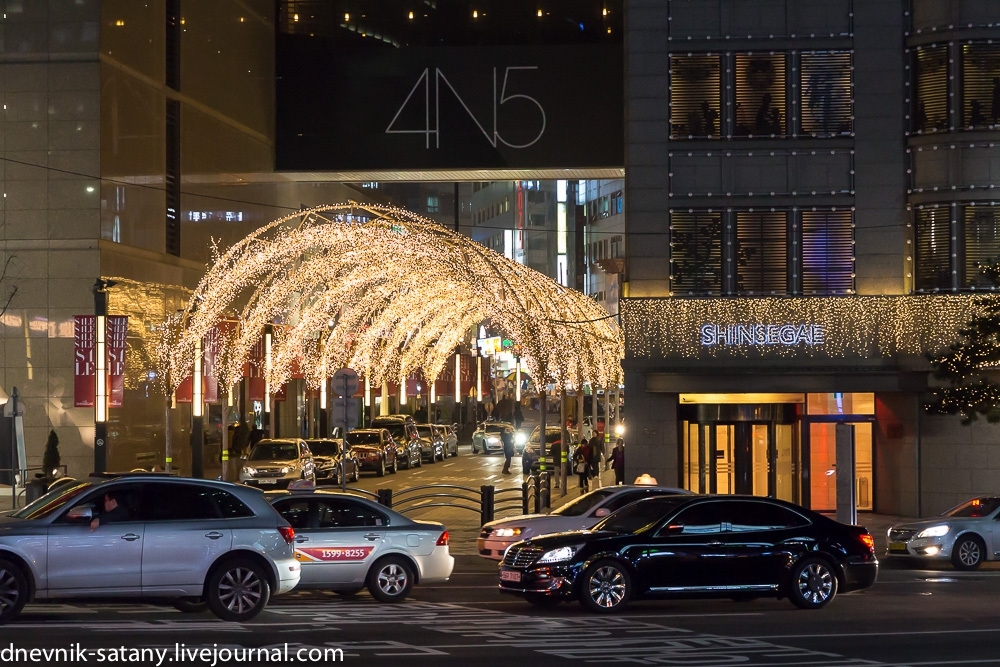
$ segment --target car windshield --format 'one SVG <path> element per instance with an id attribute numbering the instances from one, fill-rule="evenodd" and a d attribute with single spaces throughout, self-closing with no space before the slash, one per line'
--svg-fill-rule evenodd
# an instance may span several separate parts
<path id="1" fill-rule="evenodd" d="M 351 432 L 347 434 L 346 439 L 348 443 L 353 445 L 364 444 L 372 444 L 376 445 L 380 444 L 380 437 L 378 433 L 366 432 Z"/>
<path id="2" fill-rule="evenodd" d="M 296 445 L 292 443 L 260 442 L 252 449 L 248 460 L 254 461 L 273 460 L 293 460 L 298 458 L 298 449 Z"/>
<path id="3" fill-rule="evenodd" d="M 593 531 L 609 531 L 619 533 L 637 534 L 651 527 L 670 514 L 681 504 L 690 500 L 684 497 L 671 498 L 667 497 L 639 501 L 626 506 L 610 515 L 593 527 Z"/>
<path id="4" fill-rule="evenodd" d="M 73 484 L 43 495 L 23 508 L 11 515 L 16 518 L 23 519 L 42 519 L 57 511 L 75 498 L 94 486 L 90 483 L 85 482 Z"/>
<path id="5" fill-rule="evenodd" d="M 323 456 L 334 456 L 339 454 L 339 443 L 332 441 L 311 441 L 309 444 L 310 449 L 314 455 Z"/>
<path id="6" fill-rule="evenodd" d="M 487 433 L 500 433 L 504 430 L 505 424 L 490 424 L 488 423 L 484 425 L 483 431 Z"/>
<path id="7" fill-rule="evenodd" d="M 587 493 L 565 504 L 550 512 L 551 515 L 570 516 L 580 516 L 586 513 L 616 491 L 611 488 L 604 488 Z"/>
<path id="8" fill-rule="evenodd" d="M 397 442 L 403 442 L 409 440 L 409 438 L 406 434 L 406 428 L 404 424 L 397 424 L 395 425 L 390 425 L 384 426 L 390 433 Z"/>
<path id="9" fill-rule="evenodd" d="M 421 438 L 428 439 L 434 439 L 436 433 L 428 426 L 417 426 L 417 431 Z"/>
<path id="10" fill-rule="evenodd" d="M 983 497 L 970 500 L 946 512 L 944 516 L 959 518 L 972 518 L 988 516 L 994 512 L 1000 505 L 1000 497 Z"/>

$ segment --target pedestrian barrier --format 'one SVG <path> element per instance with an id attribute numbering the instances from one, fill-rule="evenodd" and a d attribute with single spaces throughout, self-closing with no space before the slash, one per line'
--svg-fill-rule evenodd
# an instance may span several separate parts
<path id="1" fill-rule="evenodd" d="M 478 513 L 482 524 L 494 520 L 498 514 L 510 512 L 514 514 L 529 512 L 529 499 L 533 498 L 537 492 L 537 485 L 526 482 L 519 488 L 498 489 L 492 485 L 484 485 L 478 489 L 463 486 L 446 484 L 435 484 L 412 487 L 396 492 L 391 489 L 379 489 L 376 494 L 367 493 L 376 497 L 379 503 L 402 514 L 437 507 L 458 508 Z"/>

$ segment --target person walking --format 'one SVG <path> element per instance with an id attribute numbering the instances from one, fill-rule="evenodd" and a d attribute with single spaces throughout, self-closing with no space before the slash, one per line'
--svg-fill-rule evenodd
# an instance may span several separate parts
<path id="1" fill-rule="evenodd" d="M 504 426 L 501 431 L 500 435 L 505 462 L 502 470 L 502 474 L 511 474 L 510 467 L 511 460 L 514 453 L 514 446 L 513 431 L 510 427 Z"/>
<path id="2" fill-rule="evenodd" d="M 582 493 L 589 490 L 589 483 L 591 467 L 590 463 L 592 456 L 591 447 L 586 439 L 582 439 L 574 454 L 573 461 L 573 467 L 574 471 L 579 477 L 579 487 Z"/>
<path id="3" fill-rule="evenodd" d="M 589 446 L 591 454 L 590 465 L 591 463 L 591 470 L 590 474 L 594 481 L 591 488 L 602 488 L 601 475 L 604 465 L 604 435 L 596 430 L 595 433 L 589 441 Z"/>
<path id="4" fill-rule="evenodd" d="M 623 485 L 624 481 L 624 460 L 625 454 L 623 437 L 616 440 L 616 444 L 606 462 L 610 462 L 615 475 L 615 485 Z"/>

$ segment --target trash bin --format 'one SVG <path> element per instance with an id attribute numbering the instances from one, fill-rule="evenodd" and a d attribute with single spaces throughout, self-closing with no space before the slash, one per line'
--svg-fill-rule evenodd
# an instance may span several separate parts
<path id="1" fill-rule="evenodd" d="M 42 475 L 37 474 L 35 478 L 28 483 L 25 490 L 25 499 L 26 503 L 30 503 L 36 500 L 47 492 L 47 485 L 46 481 Z"/>

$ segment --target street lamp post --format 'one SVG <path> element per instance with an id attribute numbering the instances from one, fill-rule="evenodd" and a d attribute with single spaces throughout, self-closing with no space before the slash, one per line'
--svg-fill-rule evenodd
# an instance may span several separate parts
<path id="1" fill-rule="evenodd" d="M 107 289 L 110 285 L 108 281 L 98 278 L 93 287 L 95 314 L 95 390 L 94 394 L 95 420 L 94 451 L 94 473 L 105 473 L 107 465 L 107 430 L 108 408 L 108 374 L 106 341 L 107 327 Z"/>
<path id="2" fill-rule="evenodd" d="M 204 419 L 203 415 L 204 407 L 202 354 L 202 342 L 200 338 L 195 344 L 194 353 L 194 367 L 192 381 L 192 423 L 190 439 L 192 458 L 192 477 L 199 478 L 204 476 L 203 454 L 204 448 Z"/>

